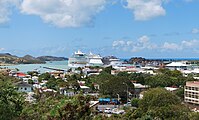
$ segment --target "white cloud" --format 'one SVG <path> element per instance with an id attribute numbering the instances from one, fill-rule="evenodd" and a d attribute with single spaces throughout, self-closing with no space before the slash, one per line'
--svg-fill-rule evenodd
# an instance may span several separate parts
<path id="1" fill-rule="evenodd" d="M 170 42 L 158 43 L 160 44 L 151 42 L 149 37 L 145 35 L 137 39 L 137 41 L 117 40 L 112 43 L 112 48 L 115 50 L 133 52 L 137 52 L 151 50 L 156 50 L 164 52 L 169 52 L 178 51 L 178 52 L 190 50 L 188 51 L 196 51 L 196 49 L 198 49 L 199 44 L 199 40 L 194 39 L 192 40 L 184 40 L 179 42 L 173 43 L 175 42 Z"/>
<path id="2" fill-rule="evenodd" d="M 122 46 L 126 45 L 126 42 L 122 40 L 117 40 L 119 41 L 114 41 L 112 45 L 113 47 Z M 128 42 L 128 44 L 129 44 L 129 43 Z"/>
<path id="3" fill-rule="evenodd" d="M 144 35 L 145 36 L 141 36 L 139 39 L 139 42 L 144 43 L 145 43 L 149 42 L 150 38 L 148 36 Z"/>
<path id="4" fill-rule="evenodd" d="M 6 49 L 4 48 L 0 48 L 0 52 L 4 51 Z"/>
<path id="5" fill-rule="evenodd" d="M 127 40 L 129 41 L 123 40 L 119 40 L 113 41 L 112 46 L 112 48 L 116 50 L 120 50 L 134 52 L 138 52 L 142 50 L 146 49 L 150 50 L 158 48 L 157 47 L 157 45 L 153 43 L 150 42 L 150 38 L 148 36 L 144 35 L 145 36 L 141 36 L 140 39 L 139 37 L 137 41 L 131 41 Z"/>
<path id="6" fill-rule="evenodd" d="M 162 49 L 167 50 L 181 50 L 182 48 L 180 47 L 182 46 L 175 43 L 171 43 L 165 42 L 162 47 Z"/>
<path id="7" fill-rule="evenodd" d="M 103 10 L 107 2 L 107 0 L 23 0 L 22 4 L 21 5 L 21 12 L 25 14 L 32 15 L 37 15 L 41 17 L 46 23 L 50 23 L 58 27 L 78 27 L 83 25 L 87 25 L 91 23 L 92 23 L 93 17 L 98 13 Z"/>
<path id="8" fill-rule="evenodd" d="M 198 34 L 199 33 L 199 29 L 195 28 L 193 28 L 192 31 L 193 34 Z"/>
<path id="9" fill-rule="evenodd" d="M 177 44 L 178 43 L 171 43 L 165 42 L 162 47 L 163 50 L 173 50 L 174 51 L 179 50 L 192 49 L 192 50 L 196 48 L 197 48 L 197 47 L 199 44 L 199 40 L 186 40 L 188 41 L 185 40 L 183 41 L 181 41 L 181 42 Z"/>
<path id="10" fill-rule="evenodd" d="M 185 41 L 186 40 L 182 41 L 182 47 L 184 48 L 189 47 L 187 48 L 197 47 L 199 44 L 199 40 L 191 40 Z"/>
<path id="11" fill-rule="evenodd" d="M 19 0 L 0 0 L 0 24 L 6 23 L 10 20 L 9 17 L 11 15 L 12 11 L 12 7 L 14 7 L 18 5 L 19 4 Z"/>
<path id="12" fill-rule="evenodd" d="M 166 12 L 162 5 L 163 3 L 169 1 L 167 0 L 126 0 L 127 4 L 125 7 L 133 11 L 134 16 L 135 20 L 147 20 L 151 19 L 155 17 L 162 16 L 166 14 Z"/>

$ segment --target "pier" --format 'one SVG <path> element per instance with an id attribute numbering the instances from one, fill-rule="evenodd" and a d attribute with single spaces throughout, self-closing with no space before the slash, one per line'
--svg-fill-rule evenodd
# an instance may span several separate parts
<path id="1" fill-rule="evenodd" d="M 54 68 L 48 67 L 43 67 L 43 68 L 51 70 L 59 71 L 63 71 L 64 72 L 68 70 Z"/>

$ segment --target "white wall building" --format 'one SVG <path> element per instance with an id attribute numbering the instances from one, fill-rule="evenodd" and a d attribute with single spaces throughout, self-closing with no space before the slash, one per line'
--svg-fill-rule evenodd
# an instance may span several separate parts
<path id="1" fill-rule="evenodd" d="M 25 82 L 21 81 L 22 82 L 18 82 L 16 85 L 18 89 L 19 92 L 24 92 L 28 93 L 29 92 L 33 92 L 33 86 Z"/>
<path id="2" fill-rule="evenodd" d="M 197 81 L 190 81 L 186 82 L 186 84 L 184 94 L 184 98 L 185 102 L 195 104 L 199 104 L 199 82 Z"/>

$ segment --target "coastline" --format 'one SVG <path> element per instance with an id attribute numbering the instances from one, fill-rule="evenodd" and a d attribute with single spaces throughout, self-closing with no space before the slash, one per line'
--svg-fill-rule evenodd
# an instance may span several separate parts
<path id="1" fill-rule="evenodd" d="M 17 64 L 12 64 L 0 63 L 0 66 L 10 66 L 19 65 Z"/>

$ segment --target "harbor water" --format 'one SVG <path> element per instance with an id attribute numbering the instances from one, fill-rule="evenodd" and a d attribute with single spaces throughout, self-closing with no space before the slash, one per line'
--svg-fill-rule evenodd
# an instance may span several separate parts
<path id="1" fill-rule="evenodd" d="M 41 73 L 43 73 L 49 71 L 53 71 L 49 69 L 45 69 L 48 68 L 59 69 L 64 70 L 68 70 L 68 61 L 47 61 L 46 64 L 22 64 L 16 65 L 4 66 L 0 66 L 0 68 L 6 68 L 13 69 L 17 69 L 21 72 L 26 73 L 29 71 L 37 71 Z"/>

